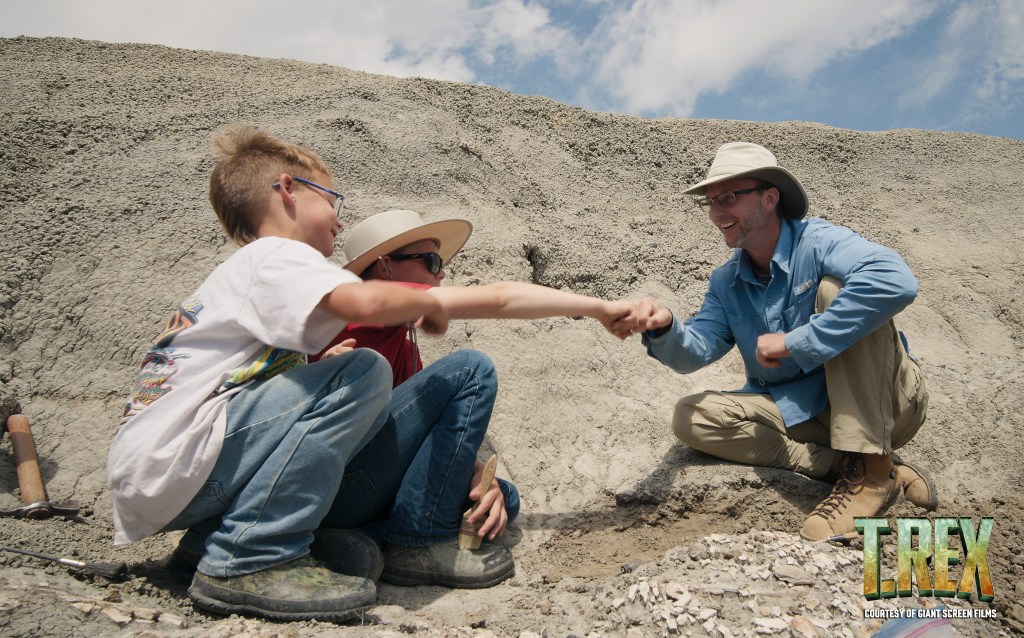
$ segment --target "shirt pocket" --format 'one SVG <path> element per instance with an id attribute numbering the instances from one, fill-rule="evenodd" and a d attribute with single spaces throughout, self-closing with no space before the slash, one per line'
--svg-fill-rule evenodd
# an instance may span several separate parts
<path id="1" fill-rule="evenodd" d="M 794 287 L 791 296 L 783 313 L 786 333 L 805 324 L 814 313 L 818 286 L 816 281 L 811 286 L 802 285 Z"/>

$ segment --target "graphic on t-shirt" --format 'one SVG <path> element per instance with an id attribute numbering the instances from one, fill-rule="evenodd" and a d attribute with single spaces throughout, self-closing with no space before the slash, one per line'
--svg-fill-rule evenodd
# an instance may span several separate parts
<path id="1" fill-rule="evenodd" d="M 153 342 L 159 347 L 165 347 L 170 345 L 176 335 L 197 323 L 199 313 L 204 307 L 196 297 L 188 300 L 179 306 L 166 325 L 163 331 Z"/>
<path id="2" fill-rule="evenodd" d="M 129 401 L 125 407 L 122 422 L 152 403 L 172 389 L 166 382 L 177 372 L 174 368 L 176 359 L 185 358 L 190 355 L 184 354 L 175 354 L 173 347 L 162 348 L 154 345 L 148 350 L 136 379 Z"/>
<path id="3" fill-rule="evenodd" d="M 161 334 L 156 338 L 144 357 L 132 391 L 123 413 L 122 424 L 134 415 L 173 389 L 167 382 L 176 373 L 175 360 L 190 356 L 183 353 L 175 354 L 175 348 L 170 346 L 177 335 L 198 322 L 198 314 L 204 307 L 196 296 L 181 304 L 169 320 Z"/>
<path id="4" fill-rule="evenodd" d="M 274 376 L 289 369 L 306 364 L 306 354 L 266 345 L 252 364 L 245 368 L 239 369 L 231 372 L 228 379 L 221 388 L 221 392 L 226 391 L 250 381 L 260 380 Z"/>

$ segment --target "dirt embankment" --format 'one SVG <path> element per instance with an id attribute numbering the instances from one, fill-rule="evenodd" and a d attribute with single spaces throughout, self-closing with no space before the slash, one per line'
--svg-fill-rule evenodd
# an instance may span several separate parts
<path id="1" fill-rule="evenodd" d="M 646 357 L 637 339 L 619 343 L 587 320 L 454 323 L 445 338 L 423 343 L 428 360 L 458 348 L 480 348 L 494 359 L 503 385 L 488 440 L 524 496 L 523 514 L 509 535 L 519 570 L 513 580 L 481 593 L 386 587 L 365 625 L 276 624 L 215 618 L 193 612 L 182 589 L 159 566 L 175 539 L 162 536 L 114 550 L 104 461 L 122 403 L 145 346 L 172 310 L 230 251 L 206 202 L 210 132 L 224 122 L 249 122 L 319 150 L 331 166 L 349 207 L 348 225 L 386 208 L 414 208 L 428 217 L 461 216 L 478 230 L 447 272 L 453 285 L 513 278 L 612 298 L 657 295 L 684 317 L 698 308 L 710 271 L 729 256 L 719 235 L 679 191 L 703 176 L 718 145 L 739 139 L 765 144 L 806 184 L 815 214 L 901 251 L 921 281 L 920 298 L 899 318 L 932 390 L 929 421 L 903 454 L 929 467 L 943 492 L 938 516 L 996 516 L 989 556 L 1000 620 L 955 620 L 960 635 L 1016 634 L 1024 626 L 1021 535 L 1024 312 L 1023 142 L 982 136 L 908 130 L 866 134 L 813 124 L 635 118 L 599 113 L 477 86 L 371 75 L 320 65 L 144 46 L 48 39 L 0 40 L 0 417 L 19 409 L 30 417 L 51 497 L 76 499 L 88 508 L 80 521 L 0 519 L 0 535 L 6 543 L 93 561 L 128 561 L 129 581 L 109 586 L 30 560 L 0 554 L 0 633 L 11 635 L 354 635 L 407 632 L 426 635 L 709 634 L 865 635 L 877 625 L 864 618 L 862 606 L 920 604 L 914 599 L 869 604 L 862 600 L 860 551 L 810 547 L 789 536 L 830 486 L 785 472 L 721 463 L 675 443 L 669 425 L 673 404 L 687 392 L 740 386 L 742 365 L 734 355 L 695 375 L 679 376 Z M 0 446 L 0 508 L 18 504 L 17 479 L 6 438 Z M 893 515 L 920 513 L 902 504 Z"/>

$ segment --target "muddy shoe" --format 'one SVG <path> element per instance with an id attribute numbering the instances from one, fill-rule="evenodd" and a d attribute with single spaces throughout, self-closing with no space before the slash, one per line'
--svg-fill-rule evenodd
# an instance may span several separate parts
<path id="1" fill-rule="evenodd" d="M 829 495 L 818 505 L 806 520 L 799 534 L 806 540 L 823 541 L 836 536 L 852 537 L 857 534 L 853 519 L 857 517 L 872 517 L 884 514 L 901 493 L 901 484 L 896 478 L 896 472 L 891 457 L 876 455 L 847 454 L 843 460 L 842 475 Z"/>
<path id="2" fill-rule="evenodd" d="M 314 620 L 338 622 L 348 620 L 374 603 L 376 596 L 376 587 L 369 579 L 338 574 L 329 570 L 310 556 L 305 556 L 274 567 L 244 575 L 224 578 L 212 577 L 197 571 L 188 592 L 196 606 L 205 610 L 226 615 L 235 613 L 285 621 Z"/>
<path id="3" fill-rule="evenodd" d="M 492 586 L 514 575 L 515 567 L 511 552 L 502 545 L 486 544 L 475 550 L 460 550 L 457 539 L 446 543 L 413 547 L 390 545 L 385 548 L 382 580 L 397 585 L 407 586 L 426 585 L 438 585 L 455 588 L 483 588 Z"/>
<path id="4" fill-rule="evenodd" d="M 939 503 L 936 485 L 928 472 L 918 465 L 908 463 L 893 454 L 894 463 L 896 467 L 896 477 L 904 491 L 906 500 L 919 507 L 924 508 L 928 511 L 935 511 L 938 507 Z"/>
<path id="5" fill-rule="evenodd" d="M 376 582 L 380 577 L 383 567 L 383 557 L 379 546 L 366 534 L 353 529 L 321 528 L 314 531 L 314 540 L 310 548 L 310 554 L 332 571 L 342 574 L 366 578 Z"/>

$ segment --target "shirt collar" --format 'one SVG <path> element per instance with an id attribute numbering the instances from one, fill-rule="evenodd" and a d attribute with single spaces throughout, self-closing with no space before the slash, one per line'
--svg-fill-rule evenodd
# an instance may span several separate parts
<path id="1" fill-rule="evenodd" d="M 787 275 L 790 271 L 790 259 L 793 243 L 794 230 L 792 221 L 787 219 L 781 219 L 780 232 L 771 262 Z M 742 249 L 736 249 L 738 264 L 736 271 L 736 279 L 755 285 L 759 284 L 748 253 Z"/>

